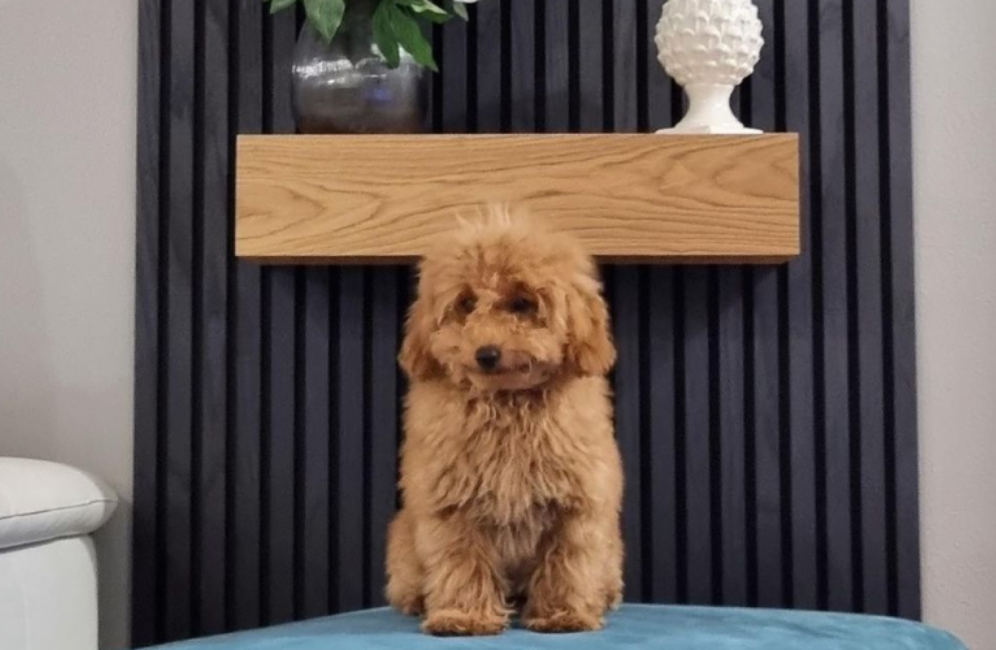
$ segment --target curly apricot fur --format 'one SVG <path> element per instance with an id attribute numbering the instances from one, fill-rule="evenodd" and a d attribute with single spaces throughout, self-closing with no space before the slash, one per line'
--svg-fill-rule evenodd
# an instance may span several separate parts
<path id="1" fill-rule="evenodd" d="M 614 435 L 608 373 L 616 359 L 596 266 L 575 240 L 539 227 L 527 218 L 496 210 L 488 220 L 463 226 L 427 256 L 420 265 L 418 295 L 412 307 L 399 360 L 409 379 L 401 469 L 402 507 L 389 530 L 387 597 L 401 612 L 424 615 L 423 630 L 438 635 L 497 634 L 507 626 L 514 602 L 522 602 L 525 627 L 541 632 L 573 632 L 601 628 L 605 611 L 621 600 L 623 546 L 619 525 L 624 476 Z M 485 372 L 474 358 L 483 345 L 499 348 L 502 358 L 496 367 Z"/>

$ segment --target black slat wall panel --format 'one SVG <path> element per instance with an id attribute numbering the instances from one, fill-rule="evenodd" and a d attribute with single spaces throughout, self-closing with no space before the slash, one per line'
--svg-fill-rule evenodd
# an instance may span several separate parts
<path id="1" fill-rule="evenodd" d="M 205 215 L 226 214 L 229 200 L 229 117 L 230 113 L 228 36 L 229 32 L 229 3 L 224 0 L 210 0 L 199 5 L 203 22 L 203 56 L 199 61 L 198 73 L 204 80 L 199 97 L 202 101 L 202 119 L 198 121 L 203 155 L 201 177 L 197 179 L 202 195 L 200 222 L 201 241 L 199 274 L 201 283 L 200 300 L 200 348 L 195 359 L 201 379 L 200 394 L 195 396 L 200 401 L 200 419 L 194 461 L 197 467 L 194 533 L 195 608 L 193 617 L 195 628 L 209 634 L 225 630 L 227 538 L 226 534 L 227 462 L 227 436 L 223 435 L 230 423 L 230 401 L 226 399 L 230 368 L 228 328 L 229 291 L 228 276 L 229 225 L 225 219 L 206 219 Z"/>
<path id="2" fill-rule="evenodd" d="M 783 568 L 791 573 L 790 592 L 792 605 L 805 609 L 816 609 L 820 602 L 819 554 L 821 547 L 817 538 L 817 484 L 823 479 L 816 469 L 815 411 L 814 386 L 815 377 L 814 334 L 815 330 L 813 252 L 819 241 L 813 223 L 820 198 L 814 187 L 815 177 L 813 160 L 817 139 L 811 127 L 810 115 L 819 108 L 811 100 L 809 77 L 813 63 L 810 44 L 813 35 L 805 27 L 811 24 L 809 13 L 818 9 L 813 2 L 775 2 L 775 20 L 780 29 L 780 47 L 776 52 L 776 72 L 782 105 L 781 114 L 786 130 L 800 133 L 802 155 L 800 159 L 802 184 L 800 189 L 802 208 L 801 238 L 804 254 L 780 271 L 781 316 L 783 325 L 781 332 L 779 386 L 780 398 L 783 405 L 781 423 L 787 443 L 783 448 L 782 464 L 789 467 L 783 478 L 783 485 L 787 484 L 789 494 L 783 504 L 791 514 L 789 526 L 785 529 L 785 541 L 790 547 Z M 905 615 L 913 615 L 913 610 L 906 610 Z M 911 192 L 906 185 L 900 191 Z M 910 111 L 908 102 L 903 110 Z M 915 429 L 909 435 L 915 438 Z"/>
<path id="3" fill-rule="evenodd" d="M 261 358 L 267 399 L 263 401 L 262 442 L 262 517 L 261 546 L 263 554 L 261 580 L 270 587 L 261 594 L 261 615 L 264 622 L 274 624 L 294 620 L 294 537 L 295 423 L 296 269 L 273 267 L 264 270 L 263 289 L 264 345 Z M 293 133 L 294 127 L 291 99 L 290 78 L 287 74 L 297 30 L 294 12 L 264 16 L 264 131 L 276 133 Z"/>
<path id="4" fill-rule="evenodd" d="M 400 385 L 395 353 L 400 343 L 399 331 L 403 320 L 399 311 L 399 269 L 387 267 L 372 270 L 368 289 L 367 318 L 370 325 L 367 353 L 369 371 L 365 387 L 369 408 L 369 420 L 367 424 L 367 479 L 369 486 L 365 506 L 368 510 L 367 531 L 370 541 L 365 565 L 368 581 L 366 597 L 372 605 L 386 604 L 384 596 L 385 577 L 380 565 L 386 554 L 386 537 L 383 533 L 395 511 L 397 449 L 397 437 L 391 433 L 398 430 L 399 418 L 398 389 Z"/>
<path id="5" fill-rule="evenodd" d="M 921 593 L 919 568 L 920 558 L 918 481 L 914 280 L 911 99 L 910 82 L 910 8 L 908 2 L 888 2 L 878 1 L 880 92 L 880 151 L 882 155 L 882 250 L 885 381 L 886 475 L 890 607 L 910 616 L 919 615 Z"/>
<path id="6" fill-rule="evenodd" d="M 770 268 L 748 268 L 746 279 L 751 288 L 745 296 L 749 321 L 745 324 L 750 334 L 748 357 L 752 420 L 750 437 L 753 442 L 751 470 L 754 477 L 753 504 L 756 519 L 754 524 L 756 563 L 751 567 L 755 590 L 752 602 L 764 607 L 779 607 L 787 604 L 785 588 L 791 565 L 786 558 L 787 545 L 782 514 L 786 509 L 785 472 L 782 417 L 783 394 L 780 374 L 781 344 L 785 337 L 780 319 L 781 310 L 779 290 L 780 278 L 786 270 Z M 749 91 L 742 95 L 742 115 L 756 127 L 767 131 L 786 130 L 778 116 L 784 109 L 779 65 L 785 63 L 782 42 L 785 37 L 783 20 L 776 16 L 776 3 L 772 0 L 761 0 L 757 3 L 762 23 L 772 26 L 766 30 L 766 40 L 774 55 L 761 60 L 750 80 Z"/>
<path id="7" fill-rule="evenodd" d="M 163 201 L 168 194 L 162 186 L 164 174 L 162 161 L 166 153 L 162 145 L 164 107 L 168 107 L 168 97 L 163 95 L 165 33 L 169 27 L 163 23 L 163 8 L 160 0 L 139 3 L 139 56 L 142 72 L 138 78 L 138 123 L 139 137 L 137 159 L 136 303 L 134 425 L 133 542 L 133 569 L 144 573 L 141 578 L 134 579 L 132 589 L 132 624 L 134 645 L 141 645 L 166 636 L 161 614 L 164 562 L 160 561 L 164 530 L 160 508 L 164 466 L 162 444 L 166 436 L 162 420 L 162 401 L 161 368 L 164 364 L 165 327 L 161 325 L 164 284 L 158 280 L 164 267 L 162 248 Z"/>
<path id="8" fill-rule="evenodd" d="M 917 618 L 920 612 L 915 388 L 908 0 L 757 0 L 768 44 L 754 76 L 735 94 L 735 110 L 759 129 L 801 133 L 804 254 L 782 267 L 618 267 L 605 269 L 620 359 L 614 374 L 618 435 L 626 469 L 627 598 L 632 601 L 774 606 L 875 612 Z M 385 528 L 396 507 L 395 483 L 403 380 L 394 361 L 412 282 L 411 268 L 261 268 L 232 258 L 235 134 L 293 131 L 287 70 L 303 11 L 269 15 L 259 0 L 140 0 L 140 34 L 133 633 L 136 646 L 383 604 Z M 470 7 L 471 18 L 431 30 L 442 72 L 433 78 L 429 126 L 434 132 L 646 132 L 680 119 L 682 95 L 660 69 L 652 41 L 661 0 L 485 0 Z"/>
<path id="9" fill-rule="evenodd" d="M 297 326 L 302 339 L 296 357 L 297 373 L 296 412 L 299 419 L 296 429 L 296 459 L 297 463 L 295 539 L 296 558 L 295 575 L 300 581 L 296 589 L 295 611 L 302 617 L 313 617 L 329 610 L 331 604 L 330 574 L 337 565 L 332 556 L 334 503 L 331 482 L 336 474 L 332 460 L 333 403 L 332 386 L 332 349 L 337 330 L 332 327 L 332 273 L 325 269 L 307 268 L 297 312 L 303 312 L 303 322 Z"/>

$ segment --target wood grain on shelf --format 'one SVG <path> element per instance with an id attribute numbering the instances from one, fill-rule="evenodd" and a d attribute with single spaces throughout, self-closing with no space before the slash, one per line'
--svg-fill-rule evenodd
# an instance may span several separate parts
<path id="1" fill-rule="evenodd" d="M 799 164 L 796 134 L 748 136 L 670 136 L 608 134 L 564 135 L 276 136 L 240 136 L 238 146 L 236 255 L 268 263 L 395 262 L 418 258 L 437 237 L 455 225 L 457 215 L 473 216 L 484 203 L 499 202 L 525 207 L 530 213 L 580 237 L 595 255 L 617 261 L 726 262 L 781 262 L 799 253 Z"/>

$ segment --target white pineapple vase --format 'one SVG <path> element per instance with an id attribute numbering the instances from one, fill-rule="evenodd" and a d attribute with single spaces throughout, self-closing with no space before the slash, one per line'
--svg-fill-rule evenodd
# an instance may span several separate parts
<path id="1" fill-rule="evenodd" d="M 669 0 L 664 6 L 657 28 L 655 41 L 658 48 L 658 58 L 665 70 L 685 91 L 690 101 L 685 117 L 672 129 L 662 129 L 657 133 L 716 134 L 748 134 L 762 132 L 744 127 L 731 110 L 730 101 L 734 88 L 753 72 L 764 43 L 758 10 L 751 0 Z"/>

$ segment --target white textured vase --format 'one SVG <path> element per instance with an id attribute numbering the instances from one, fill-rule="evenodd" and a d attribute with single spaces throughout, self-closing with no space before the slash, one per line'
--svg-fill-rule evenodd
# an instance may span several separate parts
<path id="1" fill-rule="evenodd" d="M 668 74 L 683 87 L 689 99 L 689 109 L 681 122 L 671 129 L 662 129 L 657 133 L 732 134 L 761 133 L 757 130 L 745 128 L 731 111 L 730 100 L 734 88 L 753 72 L 763 46 L 762 27 L 757 8 L 751 0 L 670 0 L 664 5 L 655 40 L 658 50 L 658 58 Z"/>

